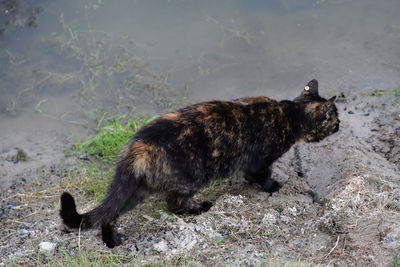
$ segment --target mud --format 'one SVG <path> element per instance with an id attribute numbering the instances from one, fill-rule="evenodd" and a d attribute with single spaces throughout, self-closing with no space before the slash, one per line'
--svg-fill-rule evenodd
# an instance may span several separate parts
<path id="1" fill-rule="evenodd" d="M 214 204 L 210 211 L 198 216 L 177 216 L 167 212 L 162 207 L 162 201 L 154 197 L 123 217 L 119 223 L 119 230 L 126 235 L 123 244 L 111 251 L 135 263 L 163 263 L 168 266 L 177 264 L 176 259 L 188 259 L 202 265 L 265 265 L 276 259 L 281 265 L 287 262 L 308 263 L 317 266 L 384 266 L 393 263 L 400 250 L 400 183 L 398 150 L 399 138 L 399 112 L 400 98 L 393 96 L 359 96 L 354 100 L 337 104 L 340 110 L 341 128 L 339 132 L 320 143 L 302 144 L 291 150 L 273 166 L 273 177 L 284 183 L 283 188 L 272 196 L 247 183 L 239 177 L 223 180 L 210 186 L 199 193 L 198 198 L 212 200 Z M 12 164 L 14 171 L 11 175 L 26 177 L 11 184 L 2 184 L 0 219 L 2 226 L 0 232 L 0 246 L 1 264 L 20 262 L 32 264 L 45 263 L 66 253 L 76 253 L 79 249 L 97 252 L 110 251 L 102 244 L 97 231 L 68 234 L 60 231 L 60 221 L 57 214 L 59 192 L 65 189 L 57 187 L 57 182 L 64 175 L 56 161 L 44 162 L 44 166 L 26 175 L 26 168 L 21 166 L 41 159 L 32 155 L 33 149 L 25 147 L 29 161 L 14 163 L 7 161 L 5 154 L 13 153 L 13 149 L 2 153 L 0 165 L 5 166 Z M 43 240 L 58 243 L 54 256 L 43 255 L 39 252 L 39 245 Z M 78 196 L 78 206 L 85 210 L 95 205 L 94 200 L 85 196 Z M 308 192 L 312 188 L 321 199 L 322 204 L 315 203 Z M 149 213 L 148 206 L 155 207 L 156 214 Z M 72 160 L 66 167 L 73 170 L 75 165 Z"/>
<path id="2" fill-rule="evenodd" d="M 74 134 L 81 133 L 84 137 L 85 131 L 68 124 L 70 131 L 64 132 L 66 123 L 58 122 L 34 113 L 26 113 L 16 118 L 5 116 L 0 116 L 1 123 L 5 126 L 0 129 L 0 136 L 2 137 L 0 141 L 0 175 L 1 179 L 0 190 L 3 199 L 3 192 L 10 192 L 18 189 L 22 184 L 26 183 L 33 184 L 37 182 L 38 169 L 54 172 L 61 167 L 69 164 L 70 159 L 66 160 L 64 151 L 70 147 Z M 18 160 L 17 156 L 20 150 L 26 155 L 25 160 Z M 47 179 L 43 186 L 49 186 L 53 183 L 57 183 L 57 180 Z"/>

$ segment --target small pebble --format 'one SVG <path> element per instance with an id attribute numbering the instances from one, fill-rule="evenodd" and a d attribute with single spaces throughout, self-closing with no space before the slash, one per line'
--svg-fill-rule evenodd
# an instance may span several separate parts
<path id="1" fill-rule="evenodd" d="M 41 242 L 39 245 L 39 250 L 41 253 L 50 255 L 53 254 L 57 245 L 57 243 L 50 242 L 44 241 L 46 242 Z"/>
<path id="2" fill-rule="evenodd" d="M 389 118 L 385 118 L 381 119 L 378 123 L 378 124 L 380 127 L 389 125 L 390 124 L 392 120 Z"/>
<path id="3" fill-rule="evenodd" d="M 398 127 L 396 128 L 395 129 L 396 132 L 400 132 L 400 127 Z"/>
<path id="4" fill-rule="evenodd" d="M 9 209 L 13 208 L 13 205 L 12 204 L 8 204 L 4 206 L 5 209 Z"/>
<path id="5" fill-rule="evenodd" d="M 370 114 L 371 113 L 367 113 L 363 114 L 363 116 L 369 116 Z"/>
<path id="6" fill-rule="evenodd" d="M 153 244 L 153 248 L 157 251 L 160 252 L 164 252 L 168 250 L 169 248 L 168 249 L 168 244 L 165 240 L 161 240 L 161 241 L 155 244 Z"/>
<path id="7" fill-rule="evenodd" d="M 395 200 L 400 201 L 400 195 L 398 196 L 397 197 L 396 195 Z"/>
<path id="8" fill-rule="evenodd" d="M 350 110 L 349 109 L 348 114 L 354 114 L 354 112 Z"/>
<path id="9" fill-rule="evenodd" d="M 388 233 L 384 238 L 385 241 L 388 242 L 393 242 L 394 240 L 394 236 L 390 233 Z"/>
<path id="10" fill-rule="evenodd" d="M 79 157 L 79 159 L 84 160 L 89 160 L 89 158 L 87 154 L 81 154 Z"/>
<path id="11" fill-rule="evenodd" d="M 30 232 L 28 230 L 24 229 L 19 229 L 17 232 L 24 235 L 29 235 Z"/>
<path id="12" fill-rule="evenodd" d="M 50 168 L 50 172 L 53 173 L 54 173 L 57 169 L 55 165 L 51 165 Z"/>

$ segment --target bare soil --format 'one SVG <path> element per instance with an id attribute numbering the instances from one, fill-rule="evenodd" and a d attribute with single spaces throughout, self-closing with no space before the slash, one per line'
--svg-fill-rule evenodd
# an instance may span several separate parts
<path id="1" fill-rule="evenodd" d="M 67 189 L 58 184 L 66 171 L 73 172 L 76 167 L 75 159 L 65 159 L 59 152 L 69 146 L 68 142 L 61 138 L 50 141 L 45 135 L 32 133 L 29 140 L 22 138 L 17 143 L 28 154 L 28 161 L 14 163 L 9 160 L 16 151 L 12 148 L 0 152 L 0 163 L 3 180 L 0 186 L 0 266 L 15 263 L 23 263 L 27 265 L 40 265 L 67 252 L 72 254 L 79 250 L 85 250 L 102 253 L 112 252 L 128 259 L 129 263 L 162 263 L 166 265 L 179 265 L 177 259 L 189 259 L 195 263 L 208 266 L 243 265 L 267 265 L 274 261 L 278 266 L 290 262 L 295 265 L 310 264 L 314 266 L 389 266 L 400 254 L 400 152 L 400 96 L 363 96 L 337 104 L 340 110 L 341 128 L 338 133 L 319 143 L 299 144 L 273 165 L 273 177 L 284 183 L 283 189 L 272 195 L 260 191 L 257 186 L 248 184 L 239 177 L 214 182 L 197 195 L 201 199 L 211 199 L 214 204 L 210 211 L 198 216 L 178 216 L 164 211 L 162 201 L 154 197 L 120 219 L 119 229 L 125 236 L 124 244 L 111 250 L 102 243 L 97 231 L 77 233 L 65 233 L 60 230 L 59 207 L 58 200 L 60 192 L 66 189 L 79 192 L 71 183 Z M 58 243 L 54 255 L 41 255 L 38 244 L 43 241 Z M 83 211 L 95 206 L 95 200 L 77 194 L 78 207 Z M 307 192 L 311 188 L 317 193 L 323 204 L 315 203 Z M 40 140 L 40 151 L 36 151 L 31 140 Z M 149 205 L 157 212 L 149 212 Z"/>

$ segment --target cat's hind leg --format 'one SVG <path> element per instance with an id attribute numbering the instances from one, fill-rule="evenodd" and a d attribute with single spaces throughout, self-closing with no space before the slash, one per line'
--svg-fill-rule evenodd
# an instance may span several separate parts
<path id="1" fill-rule="evenodd" d="M 120 245 L 122 242 L 122 237 L 123 235 L 117 232 L 114 228 L 115 228 L 113 224 L 114 223 L 106 223 L 101 226 L 102 239 L 105 244 L 110 248 L 113 248 Z"/>
<path id="2" fill-rule="evenodd" d="M 167 206 L 168 210 L 174 213 L 179 214 L 200 214 L 200 213 L 208 211 L 213 205 L 211 202 L 207 201 L 201 202 L 197 202 L 192 199 L 193 195 L 194 194 L 183 194 L 175 192 L 171 192 L 166 196 Z"/>
<path id="3" fill-rule="evenodd" d="M 103 242 L 108 246 L 106 247 L 112 248 L 118 246 L 122 243 L 122 239 L 124 235 L 118 232 L 115 228 L 116 219 L 111 222 L 108 222 L 101 225 L 101 230 L 102 238 Z M 122 209 L 121 210 L 121 214 L 125 213 L 131 210 L 140 203 L 149 195 L 149 191 L 143 186 L 139 185 L 136 190 L 135 194 L 131 195 L 126 201 Z"/>
<path id="4" fill-rule="evenodd" d="M 256 183 L 260 185 L 263 191 L 271 193 L 279 191 L 279 190 L 282 186 L 280 183 L 275 180 L 271 178 L 272 170 L 271 172 L 271 167 L 266 165 L 267 164 L 263 164 L 258 170 L 254 171 L 246 171 L 245 174 L 245 179 L 251 183 Z"/>

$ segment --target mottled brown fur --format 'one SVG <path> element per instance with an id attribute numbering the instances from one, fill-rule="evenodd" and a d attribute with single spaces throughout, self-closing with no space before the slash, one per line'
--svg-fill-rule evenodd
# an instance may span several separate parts
<path id="1" fill-rule="evenodd" d="M 271 164 L 297 142 L 302 140 L 309 142 L 319 141 L 338 130 L 339 122 L 333 98 L 327 100 L 319 96 L 317 80 L 311 80 L 298 98 L 293 101 L 284 100 L 279 102 L 265 97 L 247 97 L 230 101 L 215 101 L 199 103 L 165 115 L 147 125 L 138 131 L 132 139 L 121 151 L 115 174 L 108 193 L 102 203 L 92 211 L 81 215 L 76 212 L 75 203 L 71 195 L 64 193 L 61 199 L 61 217 L 67 226 L 76 228 L 80 225 L 84 228 L 102 226 L 103 241 L 111 248 L 120 243 L 119 234 L 113 230 L 113 225 L 118 216 L 133 208 L 151 193 L 159 193 L 165 196 L 168 208 L 171 212 L 198 214 L 208 210 L 213 205 L 209 202 L 197 203 L 191 199 L 198 189 L 213 179 L 227 177 L 242 173 L 249 182 L 258 183 L 262 190 L 273 193 L 282 186 L 270 177 L 271 173 L 270 168 Z"/>
<path id="2" fill-rule="evenodd" d="M 174 113 L 170 113 L 163 115 L 165 116 L 162 116 L 163 119 L 170 120 L 174 120 L 179 118 L 180 114 L 179 112 L 172 112 Z"/>

